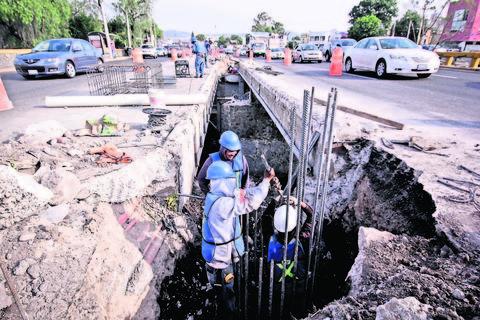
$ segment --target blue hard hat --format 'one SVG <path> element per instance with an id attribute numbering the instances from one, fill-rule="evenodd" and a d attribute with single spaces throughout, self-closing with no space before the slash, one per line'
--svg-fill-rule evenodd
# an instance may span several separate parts
<path id="1" fill-rule="evenodd" d="M 222 146 L 227 149 L 233 151 L 241 150 L 241 145 L 238 135 L 231 131 L 226 131 L 222 133 L 222 134 L 219 141 L 221 146 Z"/>
<path id="2" fill-rule="evenodd" d="M 220 179 L 235 178 L 236 178 L 236 176 L 230 164 L 226 162 L 222 161 L 214 161 L 208 168 L 206 178 L 210 180 Z"/>

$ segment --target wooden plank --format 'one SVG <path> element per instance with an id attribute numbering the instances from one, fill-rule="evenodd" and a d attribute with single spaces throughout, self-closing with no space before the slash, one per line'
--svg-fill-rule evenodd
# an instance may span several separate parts
<path id="1" fill-rule="evenodd" d="M 352 114 L 356 116 L 371 120 L 380 123 L 390 126 L 396 129 L 401 130 L 404 128 L 404 124 L 389 119 L 383 118 L 373 114 L 361 111 L 344 106 L 340 105 L 337 105 L 337 109 L 346 113 Z M 315 103 L 320 104 L 325 106 L 327 102 L 323 100 L 316 98 L 314 98 Z"/>

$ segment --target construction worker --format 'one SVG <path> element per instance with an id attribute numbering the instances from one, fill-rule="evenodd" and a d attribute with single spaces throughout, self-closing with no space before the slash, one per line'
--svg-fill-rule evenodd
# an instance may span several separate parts
<path id="1" fill-rule="evenodd" d="M 209 193 L 207 171 L 211 164 L 216 161 L 223 161 L 230 164 L 237 177 L 237 188 L 245 189 L 249 180 L 249 170 L 248 163 L 241 150 L 241 145 L 239 137 L 233 131 L 226 131 L 221 134 L 219 142 L 220 144 L 220 151 L 210 154 L 204 163 L 198 174 L 197 178 L 201 190 L 205 194 Z"/>
<path id="2" fill-rule="evenodd" d="M 282 205 L 276 209 L 273 219 L 274 234 L 270 238 L 268 249 L 268 262 L 274 260 L 274 274 L 276 303 L 279 302 L 282 277 L 285 277 L 285 307 L 298 316 L 302 316 L 304 302 L 305 294 L 304 289 L 307 270 L 306 265 L 306 261 L 310 236 L 312 227 L 313 210 L 306 202 L 301 202 L 301 206 L 302 212 L 307 216 L 301 228 L 299 234 L 298 255 L 296 273 L 294 269 L 294 254 L 296 243 L 295 237 L 297 229 L 297 210 L 296 212 L 297 200 L 291 196 L 288 217 L 288 222 L 286 223 L 287 205 Z M 285 237 L 287 237 L 287 253 L 285 267 L 283 265 L 283 261 Z M 294 277 L 297 283 L 294 294 L 292 290 Z"/>
<path id="3" fill-rule="evenodd" d="M 206 262 L 207 277 L 210 284 L 216 288 L 221 299 L 221 306 L 224 312 L 222 319 L 233 318 L 235 314 L 234 274 L 233 263 L 238 262 L 244 251 L 244 244 L 241 229 L 240 216 L 246 214 L 259 208 L 261 204 L 267 196 L 271 179 L 276 175 L 273 169 L 264 173 L 264 179 L 258 186 L 240 190 L 237 186 L 237 177 L 230 164 L 224 161 L 214 161 L 207 170 L 207 177 L 210 181 L 210 192 L 206 195 L 202 231 L 202 255 Z"/>
<path id="4" fill-rule="evenodd" d="M 196 56 L 195 61 L 195 67 L 196 73 L 195 77 L 198 78 L 198 77 L 202 78 L 204 74 L 205 62 L 205 57 L 207 53 L 207 51 L 203 42 L 197 40 L 195 36 L 192 37 L 193 48 L 193 52 Z"/>

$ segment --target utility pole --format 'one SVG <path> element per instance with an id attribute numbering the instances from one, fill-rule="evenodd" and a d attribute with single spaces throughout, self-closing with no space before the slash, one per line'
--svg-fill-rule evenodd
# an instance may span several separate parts
<path id="1" fill-rule="evenodd" d="M 391 36 L 395 36 L 396 22 L 395 20 L 392 27 Z"/>
<path id="2" fill-rule="evenodd" d="M 110 38 L 107 21 L 105 13 L 104 7 L 102 4 L 102 0 L 98 0 L 98 4 L 101 10 L 104 27 L 107 43 L 107 45 L 109 53 L 110 58 L 114 59 L 113 58 L 113 56 Z"/>
<path id="3" fill-rule="evenodd" d="M 129 16 L 125 8 L 124 8 L 120 6 L 120 8 L 123 12 L 125 14 L 126 20 L 127 33 L 128 43 L 128 47 L 131 48 L 132 48 L 132 43 L 130 27 Z"/>

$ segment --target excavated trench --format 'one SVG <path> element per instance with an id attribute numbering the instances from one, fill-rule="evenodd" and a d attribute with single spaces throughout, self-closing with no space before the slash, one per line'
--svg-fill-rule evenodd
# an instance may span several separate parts
<path id="1" fill-rule="evenodd" d="M 397 234 L 429 238 L 434 235 L 434 222 L 432 215 L 435 210 L 435 205 L 431 197 L 418 181 L 417 173 L 398 158 L 375 147 L 373 142 L 361 139 L 347 143 L 336 144 L 333 153 L 332 168 L 327 199 L 327 214 L 324 226 L 324 240 L 317 269 L 316 287 L 313 296 L 314 308 L 308 308 L 310 312 L 348 294 L 350 287 L 347 275 L 358 253 L 358 231 L 360 226 L 371 227 Z M 237 132 L 241 139 L 249 162 L 253 181 L 259 183 L 263 170 L 259 155 L 264 152 L 285 186 L 288 167 L 288 146 L 263 108 L 252 96 L 252 103 L 235 106 L 224 104 L 221 98 L 244 93 L 243 85 L 220 83 L 218 88 L 216 101 L 217 111 L 210 120 L 201 162 L 212 152 L 218 150 L 218 139 L 221 131 L 230 130 Z M 207 283 L 203 260 L 200 253 L 200 239 L 196 239 L 195 244 L 189 248 L 187 255 L 176 262 L 175 273 L 158 284 L 160 293 L 157 300 L 161 310 L 160 319 L 214 319 L 217 313 L 213 291 Z M 258 254 L 252 251 L 250 257 L 250 268 L 252 275 L 249 282 L 249 291 L 252 290 L 248 302 L 248 318 L 255 319 L 257 307 L 257 279 Z M 306 181 L 306 194 L 305 201 L 312 204 L 315 184 L 311 169 Z M 266 308 L 268 301 L 268 278 L 264 277 L 261 316 L 267 319 Z M 250 219 L 250 236 L 261 243 L 261 238 L 253 235 L 253 218 L 251 214 Z M 264 250 L 268 244 L 269 233 L 263 236 Z M 197 212 L 197 228 L 201 227 L 201 212 Z M 259 210 L 259 214 L 265 210 L 266 205 Z M 199 209 L 201 202 L 196 202 Z M 257 245 L 257 251 L 262 247 Z"/>

